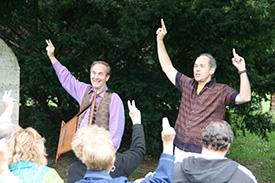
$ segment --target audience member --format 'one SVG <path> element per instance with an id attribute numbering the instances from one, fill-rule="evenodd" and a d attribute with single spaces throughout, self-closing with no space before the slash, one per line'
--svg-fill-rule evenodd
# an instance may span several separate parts
<path id="1" fill-rule="evenodd" d="M 128 101 L 129 115 L 132 121 L 133 126 L 132 139 L 130 149 L 122 153 L 116 152 L 116 160 L 114 164 L 115 170 L 112 172 L 110 172 L 111 177 L 113 178 L 122 176 L 127 177 L 131 175 L 135 170 L 138 166 L 142 160 L 145 154 L 146 148 L 143 126 L 141 123 L 141 114 L 139 110 L 135 107 L 135 101 L 132 102 Z M 75 181 L 82 180 L 87 170 L 87 166 L 81 161 L 74 161 L 69 168 L 68 172 L 68 176 L 67 183 L 74 183 Z M 84 139 L 91 135 L 88 133 L 89 127 L 79 133 L 77 137 L 78 141 L 73 141 L 79 146 L 75 150 L 78 156 L 82 159 L 82 152 Z"/>
<path id="2" fill-rule="evenodd" d="M 232 160 L 225 157 L 226 154 L 229 150 L 230 146 L 233 141 L 233 132 L 229 124 L 225 121 L 221 120 L 216 120 L 218 121 L 213 121 L 203 130 L 202 135 L 202 153 L 191 156 L 184 159 L 180 162 L 176 162 L 174 170 L 174 183 L 189 183 L 193 182 L 200 183 L 219 183 L 223 182 L 232 183 L 240 182 L 245 183 L 257 183 L 255 176 L 245 167 Z"/>
<path id="3" fill-rule="evenodd" d="M 44 143 L 46 141 L 41 137 L 36 130 L 31 127 L 27 127 L 29 128 L 18 130 L 13 136 L 10 142 L 9 147 L 9 168 L 12 173 L 20 178 L 24 183 L 29 183 L 36 182 L 44 183 L 48 182 L 55 183 L 62 183 L 63 181 L 58 174 L 54 169 L 46 166 L 47 162 L 46 155 L 46 151 Z"/>
<path id="4" fill-rule="evenodd" d="M 16 100 L 11 97 L 12 90 L 8 90 L 10 91 L 8 92 L 5 90 L 2 101 L 4 105 L 5 109 L 5 110 L 0 117 L 0 123 L 7 122 L 11 122 L 12 120 L 12 115 L 14 108 L 14 101 Z"/>
<path id="5" fill-rule="evenodd" d="M 114 163 L 116 158 L 115 154 L 115 150 L 112 144 L 111 137 L 110 133 L 106 130 L 95 125 L 81 129 L 77 132 L 73 140 L 72 145 L 73 150 L 78 157 L 87 165 L 88 169 L 83 179 L 76 182 L 81 183 L 86 183 L 99 182 L 103 183 L 112 182 L 127 182 L 127 177 L 121 177 L 113 178 L 108 174 L 112 171 L 114 171 Z M 163 148 L 163 152 L 160 158 L 159 164 L 157 169 L 153 177 L 148 179 L 140 179 L 135 182 L 139 182 L 145 180 L 142 182 L 148 182 L 155 183 L 153 182 L 164 183 L 171 183 L 173 179 L 174 160 L 173 151 L 173 142 L 175 135 L 174 129 L 170 126 L 168 121 L 163 120 L 163 129 L 162 134 Z M 82 129 L 86 131 L 85 133 L 82 133 Z M 86 137 L 84 138 L 80 137 L 83 135 Z"/>
<path id="6" fill-rule="evenodd" d="M 1 139 L 3 140 L 0 140 L 0 183 L 21 183 L 22 181 L 17 177 L 12 174 L 9 169 L 8 162 L 8 145 L 5 141 L 5 139 Z"/>
<path id="7" fill-rule="evenodd" d="M 11 96 L 10 98 L 11 93 L 11 89 L 9 92 L 5 91 L 3 98 L 3 103 L 5 107 L 5 111 L 3 113 L 0 118 L 0 183 L 21 183 L 22 181 L 17 177 L 12 174 L 9 169 L 8 162 L 8 144 L 12 137 L 15 132 L 21 129 L 21 127 L 11 122 L 11 117 L 14 105 L 14 98 L 13 100 Z"/>

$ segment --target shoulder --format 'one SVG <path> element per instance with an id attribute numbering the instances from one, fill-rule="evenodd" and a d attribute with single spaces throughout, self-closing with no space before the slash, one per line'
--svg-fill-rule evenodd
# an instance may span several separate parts
<path id="1" fill-rule="evenodd" d="M 109 88 L 106 92 L 107 95 L 111 95 L 111 99 L 117 101 L 121 101 L 122 103 L 122 101 L 119 95 L 111 90 L 109 91 L 108 92 Z"/>
<path id="2" fill-rule="evenodd" d="M 63 179 L 62 179 L 54 168 L 52 168 L 45 166 L 46 171 L 44 175 L 45 180 L 55 183 L 62 183 L 64 182 Z"/>
<path id="3" fill-rule="evenodd" d="M 175 85 L 177 89 L 178 87 L 178 89 L 182 87 L 185 87 L 190 85 L 190 86 L 195 84 L 195 82 L 194 78 L 191 78 L 179 72 L 177 72 L 176 77 L 176 81 Z"/>
<path id="4" fill-rule="evenodd" d="M 247 168 L 242 165 L 239 165 L 238 168 L 240 171 L 253 180 L 253 182 L 257 182 L 255 177 L 251 171 Z"/>

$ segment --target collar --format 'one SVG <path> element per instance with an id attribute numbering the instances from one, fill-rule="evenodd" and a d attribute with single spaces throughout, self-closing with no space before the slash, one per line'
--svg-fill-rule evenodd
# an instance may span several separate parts
<path id="1" fill-rule="evenodd" d="M 228 159 L 225 157 L 219 157 L 214 155 L 213 153 L 213 155 L 207 154 L 209 155 L 201 154 L 196 154 L 195 153 L 194 158 L 203 158 L 209 160 L 215 160 Z"/>
<path id="2" fill-rule="evenodd" d="M 215 78 L 211 78 L 211 80 L 210 81 L 206 83 L 204 87 L 210 87 L 216 83 L 216 79 Z M 197 87 L 198 86 L 198 82 L 193 78 L 193 85 L 194 83 Z"/>
<path id="3" fill-rule="evenodd" d="M 20 162 L 13 163 L 9 165 L 9 169 L 12 171 L 21 168 L 19 169 L 24 168 L 28 168 L 32 167 L 36 165 L 37 164 L 31 161 L 18 161 Z"/>
<path id="4" fill-rule="evenodd" d="M 104 97 L 104 94 L 105 92 L 102 92 L 102 91 L 107 90 L 108 88 L 106 84 L 103 89 L 99 92 L 100 94 L 98 95 L 102 98 Z M 90 91 L 87 93 L 95 92 L 93 86 L 90 88 Z M 102 93 L 101 93 L 102 92 Z"/>
<path id="5" fill-rule="evenodd" d="M 84 177 L 85 178 L 98 178 L 111 180 L 112 178 L 108 173 L 106 170 L 96 171 L 95 171 L 88 169 Z"/>

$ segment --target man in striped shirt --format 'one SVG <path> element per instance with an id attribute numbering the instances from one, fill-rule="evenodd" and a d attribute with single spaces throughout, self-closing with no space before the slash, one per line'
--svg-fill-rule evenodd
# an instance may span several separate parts
<path id="1" fill-rule="evenodd" d="M 212 78 L 216 68 L 216 61 L 209 53 L 202 54 L 196 59 L 193 70 L 194 78 L 190 78 L 179 72 L 174 68 L 166 50 L 163 40 L 167 32 L 163 19 L 161 21 L 162 27 L 157 30 L 157 39 L 158 55 L 161 67 L 169 79 L 182 93 L 180 108 L 175 126 L 176 136 L 174 142 L 175 146 L 175 153 L 176 159 L 186 157 L 193 153 L 201 153 L 202 149 L 200 136 L 203 130 L 211 121 L 224 119 L 226 110 L 226 106 L 230 105 L 232 106 L 251 101 L 251 92 L 250 85 L 246 71 L 245 60 L 236 53 L 234 48 L 233 53 L 232 63 L 238 70 L 240 77 L 240 90 L 239 92 L 224 84 L 216 83 L 215 78 Z"/>

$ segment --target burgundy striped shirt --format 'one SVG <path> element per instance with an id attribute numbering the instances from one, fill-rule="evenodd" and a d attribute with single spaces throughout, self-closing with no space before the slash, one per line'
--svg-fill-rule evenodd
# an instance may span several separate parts
<path id="1" fill-rule="evenodd" d="M 178 72 L 176 76 L 176 80 L 175 85 L 182 93 L 181 102 L 177 119 L 175 126 L 176 136 L 174 142 L 176 147 L 187 152 L 194 152 L 201 153 L 202 148 L 201 143 L 201 134 L 203 130 L 211 121 L 224 119 L 227 105 L 235 106 L 235 99 L 239 92 L 233 89 L 225 84 L 220 84 L 216 83 L 216 79 L 214 78 L 206 84 L 199 94 L 197 94 L 197 87 L 198 83 L 194 78 L 190 78 Z"/>

